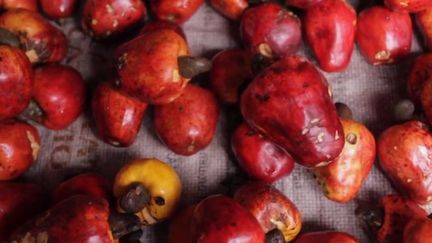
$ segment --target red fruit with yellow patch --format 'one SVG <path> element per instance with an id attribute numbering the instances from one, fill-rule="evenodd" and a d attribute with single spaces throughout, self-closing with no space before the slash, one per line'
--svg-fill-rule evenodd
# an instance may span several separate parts
<path id="1" fill-rule="evenodd" d="M 40 143 L 41 143 L 39 134 L 36 128 L 24 122 L 8 120 L 0 123 L 0 181 L 15 179 L 26 171 L 32 164 L 36 160 L 39 153 Z"/>
<path id="2" fill-rule="evenodd" d="M 150 32 L 127 42 L 118 48 L 116 55 L 120 86 L 122 90 L 146 103 L 155 104 L 166 104 L 171 102 L 180 96 L 190 79 L 181 76 L 178 58 L 189 55 L 189 49 L 184 38 L 175 31 L 170 29 L 162 29 L 162 30 Z"/>
<path id="3" fill-rule="evenodd" d="M 331 200 L 341 203 L 345 203 L 354 199 L 373 166 L 376 154 L 376 146 L 373 134 L 362 124 L 352 120 L 341 118 L 342 125 L 344 129 L 345 139 L 345 144 L 341 153 L 336 159 L 326 166 L 320 167 L 313 170 L 314 175 L 325 193 L 325 196 Z"/>
<path id="4" fill-rule="evenodd" d="M 178 154 L 185 155 L 192 155 L 205 148 L 210 144 L 215 134 L 220 111 L 216 97 L 209 91 L 203 88 L 190 84 L 186 88 L 181 96 L 169 104 L 156 106 L 154 114 L 154 125 L 159 138 L 173 151 Z"/>
<path id="5" fill-rule="evenodd" d="M 146 15 L 146 8 L 144 2 L 140 0 L 89 0 L 85 2 L 81 23 L 85 32 L 97 39 L 105 38 L 122 33 L 126 30 L 143 20 Z"/>
<path id="6" fill-rule="evenodd" d="M 249 6 L 249 2 L 246 0 L 210 0 L 210 3 L 213 8 L 221 14 L 226 17 L 233 20 L 239 20 L 241 17 L 243 13 Z"/>
<path id="7" fill-rule="evenodd" d="M 411 19 L 408 13 L 394 12 L 383 6 L 376 6 L 363 10 L 358 17 L 358 24 L 356 36 L 357 43 L 362 53 L 368 62 L 374 65 L 385 64 L 390 64 L 403 58 L 409 54 L 411 47 L 413 33 Z"/>
<path id="8" fill-rule="evenodd" d="M 0 2 L 0 7 L 3 9 L 7 10 L 12 9 L 21 8 L 37 12 L 38 10 L 38 4 L 37 0 L 3 0 L 1 1 Z"/>
<path id="9" fill-rule="evenodd" d="M 205 0 L 150 0 L 151 9 L 155 15 L 157 19 L 170 21 L 178 24 L 182 24 L 195 14 L 195 13 L 203 4 Z"/>
<path id="10" fill-rule="evenodd" d="M 314 232 L 302 234 L 295 242 L 296 243 L 348 243 L 360 243 L 360 241 L 353 236 L 343 232 L 329 231 L 324 231 L 322 232 Z"/>

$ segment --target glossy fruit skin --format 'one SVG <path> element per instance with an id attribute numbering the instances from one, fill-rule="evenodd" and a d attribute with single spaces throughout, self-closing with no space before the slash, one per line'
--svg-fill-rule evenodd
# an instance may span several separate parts
<path id="1" fill-rule="evenodd" d="M 179 70 L 178 57 L 190 55 L 186 40 L 174 31 L 169 29 L 162 29 L 162 30 L 151 32 L 145 35 L 142 35 L 132 40 L 127 42 L 118 48 L 116 55 L 117 65 L 117 69 L 119 76 L 121 89 L 144 102 L 157 105 L 170 103 L 180 96 L 190 79 L 182 77 Z"/>
<path id="2" fill-rule="evenodd" d="M 77 4 L 77 0 L 40 0 L 40 4 L 44 13 L 49 17 L 55 19 L 59 19 L 63 18 L 72 17 L 74 13 Z"/>
<path id="3" fill-rule="evenodd" d="M 142 35 L 150 32 L 157 31 L 163 29 L 169 29 L 173 30 L 178 34 L 184 38 L 186 40 L 187 40 L 186 36 L 181 26 L 173 22 L 165 20 L 152 20 L 154 21 L 147 22 L 140 31 L 139 35 Z"/>
<path id="4" fill-rule="evenodd" d="M 426 48 L 429 50 L 432 50 L 432 6 L 416 13 L 415 16 L 416 23 L 422 34 Z"/>
<path id="5" fill-rule="evenodd" d="M 306 9 L 306 10 L 311 7 L 317 4 L 318 3 L 322 2 L 324 0 L 285 0 L 286 4 L 302 9 Z"/>
<path id="6" fill-rule="evenodd" d="M 182 189 L 182 185 L 179 177 L 175 170 L 168 164 L 156 159 L 143 159 L 129 162 L 122 167 L 117 174 L 114 181 L 113 192 L 115 197 L 119 198 L 134 184 L 139 183 L 143 185 L 148 191 L 151 198 L 149 205 L 136 214 L 141 220 L 144 225 L 151 225 L 160 222 L 170 217 L 174 212 L 180 199 Z M 157 198 L 162 198 L 165 204 L 159 205 L 157 202 Z"/>
<path id="7" fill-rule="evenodd" d="M 402 124 L 393 126 L 385 130 L 379 137 L 377 149 L 380 165 L 383 170 L 393 183 L 396 188 L 402 193 L 407 195 L 413 200 L 421 204 L 429 203 L 432 199 L 432 167 L 430 163 L 430 157 L 432 153 L 432 135 L 427 125 L 419 121 L 410 121 Z"/>
<path id="8" fill-rule="evenodd" d="M 18 35 L 22 46 L 28 57 L 32 63 L 60 62 L 67 54 L 68 46 L 68 42 L 63 32 L 52 25 L 36 12 L 24 9 L 13 9 L 3 13 L 0 17 L 0 27 Z M 24 21 L 26 24 L 22 24 Z"/>
<path id="9" fill-rule="evenodd" d="M 246 0 L 210 0 L 210 5 L 217 11 L 224 16 L 232 20 L 239 20 L 241 17 L 243 13 L 249 6 L 249 2 Z"/>
<path id="10" fill-rule="evenodd" d="M 404 243 L 432 243 L 432 220 L 428 218 L 423 218 L 425 219 L 413 220 L 408 224 L 406 226 L 404 230 Z"/>
<path id="11" fill-rule="evenodd" d="M 33 97 L 34 100 L 43 111 L 43 116 L 33 118 L 47 128 L 55 130 L 65 129 L 75 121 L 84 109 L 85 97 L 86 93 L 85 86 L 85 82 L 78 71 L 71 67 L 58 64 L 52 64 L 35 68 L 35 75 Z"/>
<path id="12" fill-rule="evenodd" d="M 421 94 L 423 90 L 425 84 L 428 80 L 432 79 L 432 65 L 429 63 L 432 63 L 432 53 L 425 53 L 416 57 L 411 66 L 408 78 L 407 85 L 407 90 L 410 97 L 416 104 L 421 104 Z"/>
<path id="13" fill-rule="evenodd" d="M 32 95 L 33 81 L 33 72 L 31 64 L 24 52 L 16 48 L 3 45 L 0 48 L 0 120 L 15 117 L 25 110 L 30 101 Z"/>
<path id="14" fill-rule="evenodd" d="M 104 82 L 99 85 L 95 91 L 92 98 L 92 110 L 99 136 L 106 142 L 114 146 L 123 146 L 125 147 L 131 145 L 135 140 L 140 128 L 146 111 L 148 106 L 147 104 L 136 99 L 128 96 L 118 90 L 112 83 Z"/>
<path id="15" fill-rule="evenodd" d="M 110 200 L 110 192 L 107 181 L 101 175 L 94 173 L 85 173 L 73 177 L 60 183 L 54 190 L 52 194 L 52 201 L 54 205 L 64 200 L 77 195 L 85 195 L 104 199 L 108 201 Z"/>
<path id="16" fill-rule="evenodd" d="M 91 36 L 97 39 L 103 39 L 123 32 L 134 25 L 143 20 L 147 13 L 145 5 L 142 0 L 87 0 L 84 6 L 81 22 L 84 31 Z"/>
<path id="17" fill-rule="evenodd" d="M 398 195 L 389 195 L 381 198 L 379 202 L 379 206 L 384 210 L 384 220 L 382 225 L 376 234 L 377 241 L 381 243 L 402 243 L 403 236 L 403 232 L 408 223 L 413 220 L 419 219 L 423 219 L 427 218 L 427 214 L 418 204 L 413 201 L 404 198 Z"/>
<path id="18" fill-rule="evenodd" d="M 411 19 L 408 13 L 393 12 L 385 7 L 379 6 L 375 6 L 364 10 L 358 15 L 358 24 L 356 36 L 357 43 L 362 53 L 368 62 L 374 65 L 385 64 L 390 64 L 403 58 L 410 52 L 413 33 Z"/>
<path id="19" fill-rule="evenodd" d="M 432 2 L 429 0 L 384 0 L 384 4 L 390 9 L 394 11 L 400 12 L 404 12 L 415 13 L 426 9 L 427 8 L 432 7 Z"/>
<path id="20" fill-rule="evenodd" d="M 21 8 L 29 10 L 36 12 L 38 11 L 38 1 L 36 0 L 2 0 L 1 2 L 0 0 L 0 5 L 1 9 L 8 10 L 10 9 Z"/>
<path id="21" fill-rule="evenodd" d="M 344 130 L 345 138 L 345 142 L 344 147 L 340 155 L 328 165 L 314 169 L 313 172 L 315 177 L 324 191 L 326 197 L 334 201 L 341 203 L 346 203 L 354 199 L 368 175 L 374 163 L 376 155 L 376 144 L 373 134 L 362 124 L 352 120 L 341 118 L 341 122 Z"/>
<path id="22" fill-rule="evenodd" d="M 279 229 L 282 233 L 286 242 L 292 241 L 300 232 L 302 225 L 302 221 L 300 213 L 294 204 L 283 194 L 275 188 L 269 185 L 259 182 L 251 182 L 242 186 L 235 192 L 234 199 L 237 201 L 250 212 L 251 212 L 260 224 L 265 233 L 267 233 L 275 229 Z"/>
<path id="23" fill-rule="evenodd" d="M 192 242 L 213 243 L 227 243 L 231 242 L 260 243 L 264 242 L 265 237 L 263 231 L 254 216 L 233 199 L 220 195 L 215 195 L 202 200 L 194 209 L 194 213 L 192 217 L 191 230 Z"/>
<path id="24" fill-rule="evenodd" d="M 22 224 L 27 220 L 43 211 L 46 205 L 46 196 L 41 187 L 36 184 L 31 183 L 9 182 L 0 182 L 0 241 L 4 242 L 9 238 L 9 234 L 18 226 Z"/>
<path id="25" fill-rule="evenodd" d="M 285 57 L 295 53 L 299 50 L 302 40 L 300 19 L 291 12 L 283 8 L 278 3 L 265 3 L 252 7 L 245 11 L 241 19 L 240 28 L 241 37 L 246 48 L 254 54 L 260 54 L 270 58 Z"/>
<path id="26" fill-rule="evenodd" d="M 78 195 L 67 199 L 57 204 L 47 211 L 43 213 L 34 219 L 21 226 L 14 233 L 11 238 L 11 242 L 35 242 L 39 242 L 62 243 L 92 242 L 109 243 L 114 243 L 108 222 L 109 210 L 109 205 L 104 199 L 80 195 Z"/>
<path id="27" fill-rule="evenodd" d="M 319 3 L 307 9 L 306 14 L 303 21 L 305 37 L 315 56 L 320 66 L 324 71 L 331 72 L 339 72 L 346 69 L 350 61 L 354 46 L 355 37 L 357 22 L 357 16 L 355 11 L 351 5 L 344 0 L 328 0 Z"/>
<path id="28" fill-rule="evenodd" d="M 156 106 L 154 113 L 154 126 L 159 137 L 166 146 L 177 154 L 189 156 L 194 154 L 207 147 L 211 142 L 215 134 L 219 117 L 220 109 L 216 98 L 210 91 L 195 85 L 189 84 L 186 88 L 181 96 L 169 104 Z"/>
<path id="29" fill-rule="evenodd" d="M 269 138 L 291 154 L 296 161 L 304 166 L 311 167 L 323 166 L 338 156 L 344 147 L 344 135 L 342 126 L 337 115 L 335 107 L 329 94 L 327 82 L 324 76 L 305 58 L 297 56 L 293 56 L 278 61 L 260 73 L 252 82 L 244 92 L 241 99 L 241 111 L 246 121 L 251 127 Z"/>
<path id="30" fill-rule="evenodd" d="M 325 231 L 321 232 L 314 232 L 302 234 L 295 242 L 296 243 L 348 243 L 360 243 L 360 241 L 355 238 L 355 237 L 343 232 L 329 231 Z"/>
<path id="31" fill-rule="evenodd" d="M 0 122 L 0 181 L 11 180 L 16 178 L 25 172 L 37 158 L 41 142 L 39 134 L 36 128 L 31 125 L 24 122 L 11 120 Z"/>
<path id="32" fill-rule="evenodd" d="M 252 57 L 248 52 L 241 49 L 229 49 L 220 52 L 212 59 L 212 67 L 210 71 L 210 82 L 212 89 L 224 104 L 234 104 L 238 103 L 240 94 L 240 88 L 253 78 L 253 75 L 251 67 L 252 63 Z"/>
<path id="33" fill-rule="evenodd" d="M 157 19 L 170 21 L 178 24 L 182 24 L 188 20 L 203 4 L 205 0 L 150 0 L 151 9 L 155 15 Z"/>
<path id="34" fill-rule="evenodd" d="M 294 168 L 295 161 L 293 159 L 289 154 L 264 136 L 256 132 L 245 123 L 242 123 L 234 132 L 231 141 L 231 147 L 242 169 L 252 178 L 268 183 L 272 183 L 285 176 L 290 174 Z"/>

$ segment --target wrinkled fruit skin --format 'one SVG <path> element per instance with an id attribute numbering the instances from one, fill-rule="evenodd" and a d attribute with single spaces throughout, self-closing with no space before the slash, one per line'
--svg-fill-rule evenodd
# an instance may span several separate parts
<path id="1" fill-rule="evenodd" d="M 244 207 L 253 214 L 260 224 L 266 234 L 274 229 L 279 229 L 282 233 L 286 242 L 290 242 L 297 236 L 300 231 L 302 226 L 302 222 L 300 213 L 294 204 L 283 194 L 272 186 L 259 182 L 251 182 L 244 185 L 237 190 L 233 198 L 240 203 Z"/>
<path id="2" fill-rule="evenodd" d="M 305 58 L 294 56 L 278 61 L 260 73 L 252 82 L 244 92 L 241 99 L 241 111 L 245 119 L 250 126 L 272 140 L 277 144 L 290 153 L 297 162 L 308 167 L 321 166 L 336 158 L 341 152 L 344 145 L 344 135 L 342 126 L 328 92 L 327 82 L 322 74 L 309 62 Z"/>
<path id="3" fill-rule="evenodd" d="M 268 58 L 285 57 L 297 52 L 300 47 L 302 39 L 301 30 L 301 24 L 299 19 L 291 12 L 283 8 L 279 4 L 273 3 L 266 3 L 250 8 L 245 11 L 241 19 L 240 28 L 241 37 L 245 46 L 254 54 L 260 54 Z"/>
<path id="4" fill-rule="evenodd" d="M 32 95 L 33 81 L 33 73 L 31 64 L 25 54 L 20 50 L 13 47 L 2 45 L 0 48 L 0 120 L 14 117 L 20 114 L 26 108 L 30 101 Z"/>
<path id="5" fill-rule="evenodd" d="M 341 203 L 345 203 L 350 201 L 355 198 L 368 174 L 373 166 L 376 154 L 376 146 L 374 136 L 363 124 L 347 119 L 341 118 L 342 125 L 344 130 L 345 138 L 345 144 L 341 153 L 336 159 L 326 166 L 315 168 L 313 171 L 315 177 L 324 191 L 326 197 L 334 201 Z"/>
<path id="6" fill-rule="evenodd" d="M 110 200 L 110 191 L 108 188 L 108 184 L 104 177 L 98 174 L 92 173 L 85 173 L 73 177 L 60 183 L 55 189 L 52 195 L 52 201 L 54 205 L 64 200 L 77 195 L 85 195 L 104 199 L 108 201 Z"/>
<path id="7" fill-rule="evenodd" d="M 157 19 L 170 21 L 178 24 L 182 24 L 195 14 L 195 13 L 203 4 L 205 0 L 150 0 L 151 9 L 155 15 Z"/>
<path id="8" fill-rule="evenodd" d="M 91 36 L 97 39 L 102 39 L 121 33 L 143 20 L 146 15 L 146 7 L 142 0 L 88 0 L 85 4 L 81 21 L 84 31 Z"/>
<path id="9" fill-rule="evenodd" d="M 102 243 L 114 243 L 108 222 L 109 210 L 109 204 L 103 199 L 79 195 L 70 198 L 59 203 L 49 210 L 18 228 L 12 235 L 10 242 L 39 242 L 62 243 L 92 242 L 96 241 Z"/>
<path id="10" fill-rule="evenodd" d="M 220 111 L 216 97 L 209 91 L 200 87 L 190 84 L 186 88 L 181 96 L 169 104 L 156 106 L 154 114 L 154 125 L 159 138 L 174 152 L 181 155 L 192 155 L 205 148 L 210 144 L 215 134 Z"/>
<path id="11" fill-rule="evenodd" d="M 352 6 L 344 0 L 326 0 L 307 9 L 305 17 L 303 21 L 305 32 L 304 32 L 308 43 L 318 61 L 319 65 L 324 71 L 331 72 L 339 72 L 345 70 L 350 62 L 351 56 L 353 51 L 355 38 L 357 17 L 356 13 Z"/>
<path id="12" fill-rule="evenodd" d="M 85 83 L 78 71 L 71 67 L 57 64 L 50 64 L 36 69 L 35 74 L 33 98 L 43 112 L 42 116 L 37 116 L 33 118 L 49 129 L 58 130 L 64 129 L 73 123 L 83 111 L 84 107 L 86 91 L 85 88 Z"/>
<path id="13" fill-rule="evenodd" d="M 143 159 L 129 162 L 122 167 L 116 175 L 113 187 L 113 194 L 118 199 L 124 195 L 132 186 L 138 183 L 144 186 L 147 190 L 150 197 L 150 201 L 148 205 L 136 214 L 144 225 L 152 225 L 167 219 L 175 212 L 182 193 L 182 186 L 181 181 L 176 171 L 168 164 L 155 159 Z M 123 211 L 119 208 L 118 208 L 121 213 Z"/>
<path id="14" fill-rule="evenodd" d="M 385 5 L 390 9 L 394 11 L 400 12 L 404 12 L 415 13 L 426 9 L 430 7 L 432 7 L 432 1 L 428 0 L 384 0 Z"/>
<path id="15" fill-rule="evenodd" d="M 15 179 L 27 170 L 37 158 L 39 152 L 40 144 L 41 143 L 39 134 L 36 128 L 24 122 L 16 121 L 4 121 L 0 123 L 0 181 Z"/>
<path id="16" fill-rule="evenodd" d="M 144 102 L 152 104 L 167 104 L 179 97 L 190 79 L 182 77 L 179 70 L 178 57 L 190 55 L 186 40 L 174 31 L 169 29 L 161 29 L 163 30 L 151 32 L 145 35 L 142 35 L 120 46 L 116 54 L 117 68 L 120 79 L 120 85 L 121 89 Z"/>
<path id="17" fill-rule="evenodd" d="M 5 29 L 19 36 L 21 44 L 31 62 L 34 63 L 59 62 L 66 56 L 68 47 L 67 39 L 62 31 L 53 26 L 46 20 L 36 12 L 24 9 L 14 9 L 6 12 L 0 16 L 0 27 Z"/>
<path id="18" fill-rule="evenodd" d="M 231 147 L 240 165 L 247 174 L 251 177 L 258 180 L 269 183 L 272 183 L 281 178 L 290 174 L 293 170 L 295 161 L 293 159 L 287 152 L 283 150 L 267 138 L 251 129 L 246 123 L 242 123 L 234 132 L 231 142 Z"/>
<path id="19" fill-rule="evenodd" d="M 411 19 L 408 13 L 394 12 L 384 7 L 379 6 L 375 6 L 364 10 L 358 15 L 358 24 L 356 38 L 359 47 L 362 53 L 368 62 L 374 65 L 385 64 L 389 64 L 405 57 L 410 51 L 413 33 Z"/>
<path id="20" fill-rule="evenodd" d="M 428 80 L 432 79 L 432 53 L 424 53 L 415 58 L 411 67 L 408 79 L 407 86 L 407 90 L 410 97 L 416 104 L 421 104 L 421 95 L 422 91 L 425 84 Z"/>
<path id="21" fill-rule="evenodd" d="M 101 83 L 95 91 L 92 98 L 92 110 L 99 136 L 106 142 L 114 146 L 129 146 L 134 142 L 138 133 L 146 111 L 148 106 L 147 104 L 124 94 L 110 83 Z"/>
<path id="22" fill-rule="evenodd" d="M 77 4 L 77 0 L 40 0 L 40 2 L 43 12 L 49 17 L 54 19 L 58 19 L 63 18 L 72 17 Z"/>
<path id="23" fill-rule="evenodd" d="M 252 56 L 246 51 L 239 49 L 229 49 L 218 53 L 213 59 L 212 66 L 210 73 L 210 82 L 212 89 L 223 103 L 228 104 L 234 104 L 238 103 L 240 94 L 240 88 L 253 78 L 252 70 L 251 68 Z"/>
<path id="24" fill-rule="evenodd" d="M 415 16 L 416 22 L 422 34 L 425 45 L 428 50 L 432 50 L 432 7 L 430 7 L 422 11 L 416 13 Z"/>
<path id="25" fill-rule="evenodd" d="M 45 209 L 46 201 L 46 196 L 40 186 L 30 183 L 6 182 L 0 182 L 0 241 L 3 242 L 9 238 L 9 234 L 18 226 L 22 224 L 27 220 L 40 213 Z"/>
<path id="26" fill-rule="evenodd" d="M 424 218 L 426 219 L 413 220 L 408 224 L 407 225 L 404 230 L 404 236 L 403 234 L 404 243 L 432 243 L 432 220 L 428 218 Z"/>
<path id="27" fill-rule="evenodd" d="M 38 1 L 36 0 L 2 0 L 0 3 L 0 5 L 1 9 L 8 10 L 10 9 L 21 8 L 37 12 L 38 8 Z"/>
<path id="28" fill-rule="evenodd" d="M 295 242 L 296 243 L 348 243 L 360 243 L 360 241 L 355 238 L 355 237 L 343 232 L 327 231 L 323 231 L 325 232 L 318 232 L 306 233 L 300 236 Z"/>
<path id="29" fill-rule="evenodd" d="M 191 221 L 190 233 L 192 241 L 190 243 L 196 242 L 209 243 L 227 243 L 231 242 L 258 243 L 264 242 L 265 237 L 260 225 L 251 213 L 250 213 L 237 202 L 230 198 L 220 195 L 211 196 L 203 200 L 195 206 Z"/>
<path id="30" fill-rule="evenodd" d="M 384 131 L 380 136 L 378 140 L 378 156 L 381 167 L 385 173 L 391 180 L 396 188 L 403 193 L 407 195 L 413 200 L 421 204 L 425 204 L 432 201 L 432 166 L 429 159 L 432 155 L 432 135 L 427 125 L 419 121 L 410 121 L 405 123 L 391 127 Z"/>
<path id="31" fill-rule="evenodd" d="M 306 10 L 311 7 L 317 4 L 318 3 L 324 1 L 322 0 L 285 0 L 285 1 L 288 5 L 296 7 L 302 9 L 306 9 Z"/>
<path id="32" fill-rule="evenodd" d="M 232 20 L 239 20 L 241 17 L 243 13 L 249 6 L 249 2 L 246 0 L 210 0 L 210 3 L 213 8 L 221 14 L 226 17 Z"/>
<path id="33" fill-rule="evenodd" d="M 146 34 L 151 32 L 156 31 L 163 29 L 169 29 L 173 30 L 178 34 L 184 38 L 187 41 L 186 36 L 182 28 L 182 27 L 177 24 L 176 23 L 164 20 L 152 20 L 154 21 L 147 22 L 140 31 L 140 35 Z"/>

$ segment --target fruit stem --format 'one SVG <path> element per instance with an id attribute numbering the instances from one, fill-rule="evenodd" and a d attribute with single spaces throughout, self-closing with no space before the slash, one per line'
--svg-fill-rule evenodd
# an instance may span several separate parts
<path id="1" fill-rule="evenodd" d="M 27 119 L 31 119 L 32 120 L 40 123 L 42 119 L 43 116 L 45 115 L 44 112 L 40 106 L 36 101 L 32 99 L 26 109 L 22 112 L 20 116 Z"/>
<path id="2" fill-rule="evenodd" d="M 140 183 L 136 184 L 134 184 L 119 200 L 119 204 L 120 208 L 124 210 L 127 213 L 138 213 L 148 205 L 150 201 L 150 195 L 147 189 Z"/>
<path id="3" fill-rule="evenodd" d="M 190 79 L 202 73 L 206 72 L 210 70 L 212 65 L 211 61 L 205 58 L 201 57 L 184 56 L 180 56 L 179 58 L 178 56 L 178 61 L 180 74 L 182 77 Z"/>
<path id="4" fill-rule="evenodd" d="M 20 47 L 20 42 L 18 36 L 11 32 L 3 28 L 0 28 L 0 45 L 7 45 L 18 48 Z"/>
<path id="5" fill-rule="evenodd" d="M 266 234 L 266 243 L 284 243 L 285 241 L 284 235 L 283 234 L 280 230 L 276 228 L 277 229 L 275 229 L 271 231 Z"/>
<path id="6" fill-rule="evenodd" d="M 141 231 L 140 230 L 141 225 L 139 217 L 133 214 L 125 213 L 111 212 L 110 216 L 109 217 L 109 223 L 113 237 L 114 239 L 118 239 L 127 235 L 132 234 L 137 231 Z"/>

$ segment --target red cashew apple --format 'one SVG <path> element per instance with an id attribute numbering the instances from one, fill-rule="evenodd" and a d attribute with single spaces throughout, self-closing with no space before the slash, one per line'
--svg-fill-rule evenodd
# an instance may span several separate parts
<path id="1" fill-rule="evenodd" d="M 243 13 L 249 6 L 249 2 L 246 0 L 210 0 L 210 5 L 217 11 L 224 16 L 230 19 L 235 20 L 239 20 L 241 17 Z"/>
<path id="2" fill-rule="evenodd" d="M 245 90 L 241 99 L 241 111 L 245 119 L 251 127 L 269 138 L 291 154 L 296 161 L 304 166 L 311 167 L 323 166 L 336 158 L 342 151 L 344 144 L 344 132 L 334 105 L 329 94 L 328 85 L 324 76 L 318 71 L 314 65 L 304 58 L 299 56 L 293 56 L 278 61 L 260 73 Z"/>
<path id="3" fill-rule="evenodd" d="M 358 17 L 358 24 L 356 38 L 359 47 L 362 53 L 368 62 L 374 65 L 385 64 L 389 64 L 405 57 L 409 54 L 411 47 L 413 32 L 411 19 L 408 13 L 394 12 L 382 6 L 376 6 L 363 10 Z"/>
<path id="4" fill-rule="evenodd" d="M 376 146 L 373 134 L 362 124 L 352 120 L 341 118 L 342 125 L 344 130 L 345 138 L 345 142 L 344 147 L 340 155 L 328 165 L 322 167 L 314 168 L 313 172 L 315 177 L 325 194 L 325 196 L 331 200 L 341 203 L 345 203 L 350 201 L 355 198 L 355 197 L 360 190 L 363 183 L 371 170 L 375 160 L 376 152 Z"/>
<path id="5" fill-rule="evenodd" d="M 302 9 L 306 9 L 306 10 L 311 7 L 318 3 L 324 1 L 322 0 L 285 0 L 286 4 Z"/>
<path id="6" fill-rule="evenodd" d="M 154 21 L 147 22 L 140 31 L 140 33 L 138 34 L 142 35 L 150 32 L 157 31 L 163 29 L 169 29 L 173 30 L 178 34 L 184 38 L 186 41 L 186 36 L 182 28 L 182 27 L 177 24 L 176 23 L 165 20 L 152 20 Z"/>
<path id="7" fill-rule="evenodd" d="M 219 52 L 213 59 L 212 66 L 210 72 L 210 84 L 212 89 L 223 103 L 228 104 L 234 104 L 238 103 L 239 99 L 240 88 L 253 78 L 251 66 L 252 64 L 252 56 L 246 51 L 239 49 L 230 49 Z"/>
<path id="8" fill-rule="evenodd" d="M 92 110 L 99 136 L 106 142 L 115 146 L 129 146 L 134 142 L 141 126 L 141 124 L 148 106 L 147 104 L 136 99 L 128 96 L 119 91 L 115 86 L 110 83 L 106 82 L 99 85 L 95 91 L 92 98 Z"/>
<path id="9" fill-rule="evenodd" d="M 281 178 L 290 174 L 294 168 L 294 161 L 290 154 L 285 151 L 264 136 L 256 132 L 245 123 L 242 123 L 234 132 L 231 141 L 231 147 L 242 169 L 251 177 L 258 180 L 269 183 L 272 183 Z"/>
<path id="10" fill-rule="evenodd" d="M 432 6 L 427 8 L 426 9 L 416 13 L 415 16 L 416 22 L 422 34 L 425 45 L 428 50 L 432 50 Z"/>
<path id="11" fill-rule="evenodd" d="M 0 181 L 15 179 L 26 171 L 38 157 L 41 142 L 39 134 L 36 128 L 24 122 L 8 120 L 0 123 Z"/>
<path id="12" fill-rule="evenodd" d="M 40 0 L 40 4 L 43 11 L 47 16 L 54 19 L 58 19 L 63 18 L 72 17 L 77 6 L 77 0 Z"/>
<path id="13" fill-rule="evenodd" d="M 143 20 L 146 15 L 146 8 L 144 2 L 141 0 L 87 0 L 84 6 L 81 22 L 84 31 L 96 39 L 106 38 L 123 32 Z"/>
<path id="14" fill-rule="evenodd" d="M 283 57 L 293 54 L 299 50 L 302 41 L 301 28 L 301 23 L 297 16 L 288 10 L 276 3 L 265 3 L 252 7 L 245 11 L 241 19 L 240 28 L 241 37 L 245 46 L 254 54 L 260 54 L 266 57 L 272 58 Z"/>
<path id="15" fill-rule="evenodd" d="M 432 243 L 432 220 L 428 218 L 422 218 L 424 219 L 413 220 L 409 223 L 406 226 L 404 230 L 403 239 L 404 239 L 404 243 Z"/>
<path id="16" fill-rule="evenodd" d="M 1 1 L 0 2 L 0 8 L 3 9 L 8 10 L 10 9 L 21 8 L 37 12 L 38 8 L 38 1 L 36 0 L 3 0 Z"/>
<path id="17" fill-rule="evenodd" d="M 62 31 L 51 24 L 36 12 L 24 9 L 13 9 L 3 13 L 0 17 L 0 28 L 3 28 L 11 32 L 19 37 L 20 42 L 28 57 L 32 63 L 59 62 L 66 56 L 68 48 L 67 39 Z"/>
<path id="18" fill-rule="evenodd" d="M 85 100 L 85 83 L 78 71 L 71 67 L 58 64 L 50 64 L 48 65 L 39 67 L 35 69 L 34 89 L 33 94 L 33 100 L 26 112 L 25 115 L 38 122 L 50 129 L 59 130 L 64 129 L 73 123 L 83 111 Z"/>
<path id="19" fill-rule="evenodd" d="M 80 174 L 69 179 L 64 181 L 58 185 L 57 185 L 52 194 L 52 200 L 54 205 L 64 200 L 77 195 L 86 195 L 107 200 L 108 202 L 110 199 L 110 192 L 108 184 L 104 177 L 98 174 L 94 173 L 83 173 L 85 174 Z"/>
<path id="20" fill-rule="evenodd" d="M 195 13 L 203 4 L 205 0 L 150 0 L 151 9 L 155 15 L 157 19 L 163 20 L 167 20 L 178 24 L 182 24 L 195 14 Z"/>
<path id="21" fill-rule="evenodd" d="M 25 110 L 30 101 L 32 95 L 33 81 L 33 73 L 31 64 L 25 54 L 20 50 L 16 48 L 3 45 L 0 48 L 0 120 L 15 117 Z"/>
<path id="22" fill-rule="evenodd" d="M 292 241 L 299 233 L 302 226 L 302 222 L 300 213 L 294 204 L 283 194 L 275 188 L 269 185 L 259 182 L 251 182 L 242 186 L 235 192 L 234 199 L 246 208 L 250 212 L 251 212 L 260 224 L 266 234 L 275 229 L 278 229 L 282 234 L 286 242 Z"/>
<path id="23" fill-rule="evenodd" d="M 339 72 L 345 70 L 350 62 L 354 46 L 357 21 L 357 16 L 355 10 L 349 3 L 344 0 L 326 0 L 314 5 L 306 10 L 306 14 L 303 20 L 305 37 L 313 52 L 320 66 L 324 71 L 331 72 Z"/>
<path id="24" fill-rule="evenodd" d="M 385 5 L 390 9 L 394 11 L 404 12 L 415 13 L 423 10 L 429 7 L 432 7 L 432 1 L 428 0 L 384 0 Z"/>
<path id="25" fill-rule="evenodd" d="M 15 228 L 19 226 L 29 219 L 43 211 L 47 202 L 45 194 L 40 186 L 31 183 L 9 182 L 0 182 L 0 242 L 6 242 Z"/>
<path id="26" fill-rule="evenodd" d="M 154 104 L 166 104 L 178 98 L 189 81 L 189 79 L 181 76 L 178 58 L 189 55 L 189 49 L 185 39 L 175 31 L 170 29 L 164 29 L 151 32 L 145 35 L 141 35 L 133 40 L 127 42 L 118 48 L 116 56 L 118 73 L 120 78 L 119 82 L 121 89 L 147 103 Z"/>
<path id="27" fill-rule="evenodd" d="M 331 231 L 324 231 L 322 232 L 314 232 L 302 234 L 295 242 L 296 243 L 360 243 L 360 241 L 353 236 L 349 234 L 343 232 Z"/>
<path id="28" fill-rule="evenodd" d="M 155 129 L 160 139 L 173 151 L 178 154 L 185 155 L 192 155 L 207 147 L 211 142 L 216 131 L 220 110 L 216 97 L 209 91 L 195 85 L 189 84 L 184 91 L 181 96 L 169 104 L 156 106 L 154 113 L 154 123 Z"/>
<path id="29" fill-rule="evenodd" d="M 421 102 L 421 94 L 423 90 L 425 84 L 428 80 L 432 79 L 432 65 L 429 63 L 432 63 L 432 54 L 428 53 L 424 53 L 416 57 L 413 62 L 411 66 L 408 78 L 407 85 L 407 90 L 410 97 L 415 103 L 420 104 Z"/>
<path id="30" fill-rule="evenodd" d="M 254 243 L 263 243 L 265 239 L 264 233 L 254 216 L 245 209 L 237 202 L 230 198 L 220 195 L 214 195 L 203 200 L 196 205 L 179 214 L 172 222 L 176 224 L 170 227 L 170 232 L 169 243 L 192 243 L 196 242 L 207 243 L 227 243 L 231 242 Z M 178 226 L 183 230 L 176 230 Z"/>

